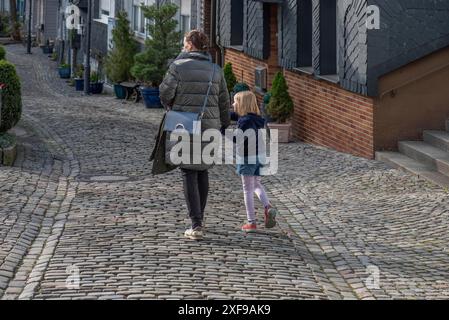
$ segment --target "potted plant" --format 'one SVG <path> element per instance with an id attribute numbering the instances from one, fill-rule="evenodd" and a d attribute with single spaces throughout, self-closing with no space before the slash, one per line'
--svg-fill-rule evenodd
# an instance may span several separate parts
<path id="1" fill-rule="evenodd" d="M 294 107 L 293 102 L 288 92 L 288 87 L 285 79 L 282 73 L 278 72 L 275 77 L 273 83 L 272 87 L 271 94 L 267 108 L 267 113 L 275 122 L 269 123 L 268 125 L 270 129 L 274 129 L 278 130 L 280 143 L 287 143 L 290 141 L 291 123 L 287 123 L 291 116 L 292 116 Z"/>
<path id="2" fill-rule="evenodd" d="M 69 79 L 71 75 L 71 68 L 69 64 L 63 63 L 59 66 L 58 70 L 60 77 L 64 79 Z"/>
<path id="3" fill-rule="evenodd" d="M 137 79 L 143 83 L 143 85 L 140 90 L 147 108 L 157 108 L 162 107 L 159 96 L 159 86 L 168 68 L 168 61 L 175 58 L 180 51 L 181 47 L 180 43 L 181 33 L 176 31 L 177 27 L 177 22 L 175 18 L 178 11 L 178 6 L 169 3 L 163 4 L 156 4 L 149 6 L 142 6 L 145 18 L 152 22 L 147 25 L 149 36 L 145 42 L 145 50 L 135 56 L 135 63 L 131 70 L 131 74 Z"/>
<path id="4" fill-rule="evenodd" d="M 112 32 L 111 49 L 106 59 L 105 66 L 106 77 L 113 83 L 115 95 L 119 99 L 124 99 L 126 96 L 126 88 L 120 85 L 121 82 L 127 81 L 132 78 L 130 70 L 134 64 L 134 57 L 137 52 L 137 44 L 134 38 L 134 34 L 130 27 L 130 23 L 126 11 L 120 11 L 117 16 L 116 24 Z"/>
<path id="5" fill-rule="evenodd" d="M 53 52 L 53 46 L 50 45 L 50 42 L 47 38 L 46 44 L 41 47 L 42 48 L 43 54 L 52 54 Z"/>
<path id="6" fill-rule="evenodd" d="M 90 92 L 93 94 L 100 94 L 103 92 L 104 82 L 102 81 L 100 81 L 100 76 L 98 72 L 92 72 L 90 76 Z"/>
<path id="7" fill-rule="evenodd" d="M 57 61 L 58 57 L 58 56 L 57 52 L 54 51 L 51 56 L 51 60 L 53 61 Z"/>
<path id="8" fill-rule="evenodd" d="M 229 93 L 232 94 L 235 86 L 236 86 L 237 82 L 237 79 L 233 71 L 232 63 L 226 63 L 223 69 L 224 77 L 226 81 L 228 90 Z"/>
<path id="9" fill-rule="evenodd" d="M 80 65 L 77 69 L 75 73 L 75 77 L 74 82 L 75 80 L 75 85 L 76 91 L 83 91 L 84 89 L 84 66 L 82 65 Z"/>

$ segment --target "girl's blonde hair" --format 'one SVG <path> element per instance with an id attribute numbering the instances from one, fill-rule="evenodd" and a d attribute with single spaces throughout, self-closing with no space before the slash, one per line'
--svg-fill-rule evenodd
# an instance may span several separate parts
<path id="1" fill-rule="evenodd" d="M 239 116 L 244 116 L 248 114 L 249 113 L 253 113 L 259 115 L 261 114 L 260 110 L 258 106 L 257 99 L 254 93 L 250 91 L 244 91 L 237 93 L 234 97 L 234 101 L 236 102 L 235 111 Z"/>

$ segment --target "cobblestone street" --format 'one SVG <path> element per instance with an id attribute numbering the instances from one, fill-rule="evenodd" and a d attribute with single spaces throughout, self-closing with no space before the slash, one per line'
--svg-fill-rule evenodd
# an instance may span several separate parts
<path id="1" fill-rule="evenodd" d="M 22 81 L 23 109 L 22 120 L 14 130 L 19 142 L 18 158 L 12 168 L 0 167 L 0 299 L 328 299 L 449 299 L 449 199 L 447 191 L 403 172 L 389 168 L 384 164 L 301 143 L 280 145 L 279 173 L 264 180 L 273 202 L 280 210 L 279 225 L 274 229 L 246 235 L 240 231 L 245 215 L 241 183 L 232 166 L 216 166 L 211 172 L 211 189 L 206 215 L 206 240 L 201 242 L 188 241 L 182 237 L 188 222 L 180 172 L 176 171 L 163 176 L 152 176 L 149 159 L 162 111 L 144 108 L 142 103 L 123 102 L 109 95 L 84 97 L 58 76 L 55 64 L 35 48 L 31 57 L 21 45 L 6 46 L 8 60 L 15 64 Z"/>

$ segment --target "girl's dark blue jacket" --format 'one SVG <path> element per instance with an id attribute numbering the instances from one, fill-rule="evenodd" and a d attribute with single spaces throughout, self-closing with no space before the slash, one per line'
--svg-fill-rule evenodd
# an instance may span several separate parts
<path id="1" fill-rule="evenodd" d="M 257 130 L 265 128 L 266 120 L 262 117 L 253 113 L 249 113 L 246 115 L 240 117 L 236 112 L 231 112 L 231 120 L 237 121 L 237 125 L 238 129 L 241 129 L 244 133 L 246 130 L 253 129 L 256 134 L 256 152 L 260 151 L 258 147 L 259 144 Z M 247 137 L 245 137 L 244 153 L 246 158 L 248 155 L 248 144 Z M 234 136 L 234 143 L 236 143 L 238 137 Z"/>

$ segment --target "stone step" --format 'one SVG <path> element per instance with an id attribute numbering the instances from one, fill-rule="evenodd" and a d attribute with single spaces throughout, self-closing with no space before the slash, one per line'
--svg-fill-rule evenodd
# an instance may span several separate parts
<path id="1" fill-rule="evenodd" d="M 404 141 L 399 143 L 399 151 L 405 155 L 424 164 L 429 167 L 433 170 L 437 171 L 449 177 L 449 153 L 427 143 L 422 141 Z"/>
<path id="2" fill-rule="evenodd" d="M 445 131 L 444 131 L 425 130 L 423 134 L 424 141 L 444 151 L 449 152 L 449 132 Z"/>
<path id="3" fill-rule="evenodd" d="M 449 188 L 449 177 L 438 172 L 434 170 L 430 167 L 405 155 L 398 152 L 376 152 L 376 160 L 384 162 L 396 169 L 403 170 L 419 177 L 427 180 L 441 187 L 445 188 Z"/>

